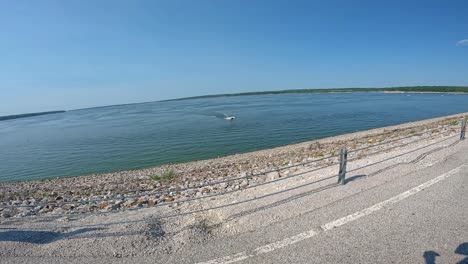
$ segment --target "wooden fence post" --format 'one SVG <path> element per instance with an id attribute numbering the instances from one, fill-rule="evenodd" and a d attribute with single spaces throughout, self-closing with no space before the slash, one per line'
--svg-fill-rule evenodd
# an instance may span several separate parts
<path id="1" fill-rule="evenodd" d="M 340 154 L 340 161 L 339 176 L 338 183 L 341 183 L 343 186 L 345 183 L 346 168 L 347 162 L 347 150 L 346 148 L 342 148 Z"/>
<path id="2" fill-rule="evenodd" d="M 462 120 L 461 127 L 460 140 L 464 140 L 465 139 L 465 135 L 466 129 L 467 120 L 465 118 Z"/>

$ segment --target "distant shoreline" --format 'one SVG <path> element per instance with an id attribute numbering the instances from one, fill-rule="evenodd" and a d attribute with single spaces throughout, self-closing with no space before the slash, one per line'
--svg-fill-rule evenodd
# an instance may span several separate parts
<path id="1" fill-rule="evenodd" d="M 223 94 L 208 95 L 188 97 L 174 99 L 162 100 L 157 102 L 181 101 L 183 100 L 213 98 L 245 96 L 264 95 L 287 94 L 320 94 L 343 93 L 357 93 L 361 92 L 372 93 L 406 93 L 429 94 L 468 94 L 468 86 L 409 86 L 407 87 L 399 87 L 377 88 L 341 88 L 319 89 L 298 89 L 284 90 L 272 91 L 250 92 L 241 93 Z"/>
<path id="2" fill-rule="evenodd" d="M 37 116 L 54 114 L 67 112 L 63 110 L 59 110 L 61 111 L 53 111 L 43 112 L 33 113 L 21 114 L 4 116 L 0 116 L 0 121 L 3 121 L 15 119 L 32 117 Z"/>
<path id="3" fill-rule="evenodd" d="M 468 92 L 432 92 L 426 92 L 408 91 L 382 91 L 382 93 L 395 94 L 447 94 L 464 95 L 468 95 Z"/>

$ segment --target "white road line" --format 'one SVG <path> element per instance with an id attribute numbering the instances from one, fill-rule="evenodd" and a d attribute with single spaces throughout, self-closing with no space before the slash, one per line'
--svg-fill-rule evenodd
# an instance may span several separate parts
<path id="1" fill-rule="evenodd" d="M 259 247 L 249 252 L 245 251 L 233 255 L 215 259 L 205 262 L 201 262 L 197 264 L 225 264 L 237 262 L 282 248 L 313 237 L 321 233 L 346 224 L 365 216 L 369 215 L 386 207 L 401 201 L 451 176 L 459 172 L 465 164 L 460 166 L 433 179 L 389 199 L 357 212 L 336 220 L 323 225 L 322 225 L 320 230 L 315 230 L 313 229 L 279 241 Z"/>

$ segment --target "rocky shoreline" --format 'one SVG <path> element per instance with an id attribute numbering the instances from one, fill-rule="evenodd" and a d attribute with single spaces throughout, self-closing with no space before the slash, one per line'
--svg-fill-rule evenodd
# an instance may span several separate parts
<path id="1" fill-rule="evenodd" d="M 9 183 L 0 183 L 0 218 L 42 215 L 67 215 L 91 212 L 105 212 L 169 204 L 177 205 L 178 201 L 238 190 L 260 183 L 291 175 L 295 169 L 287 167 L 319 159 L 320 161 L 308 164 L 308 167 L 316 168 L 334 164 L 338 159 L 337 155 L 340 149 L 345 147 L 351 150 L 377 145 L 374 149 L 356 152 L 351 156 L 362 157 L 376 150 L 383 150 L 397 146 L 408 138 L 415 140 L 437 134 L 452 135 L 460 131 L 460 119 L 468 117 L 468 112 L 454 115 L 364 131 L 276 148 L 229 156 L 221 158 L 155 167 L 146 169 L 66 178 L 60 178 L 37 181 L 28 181 Z M 215 182 L 221 182 L 213 185 L 206 185 Z"/>

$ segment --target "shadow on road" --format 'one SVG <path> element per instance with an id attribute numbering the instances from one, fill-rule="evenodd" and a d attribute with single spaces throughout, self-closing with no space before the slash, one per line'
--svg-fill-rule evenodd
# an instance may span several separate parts
<path id="1" fill-rule="evenodd" d="M 436 262 L 436 257 L 441 255 L 434 251 L 425 251 L 423 255 L 423 256 L 425 260 L 425 264 L 435 264 Z"/>
<path id="2" fill-rule="evenodd" d="M 461 244 L 456 248 L 455 253 L 458 254 L 466 256 L 464 259 L 457 263 L 458 264 L 468 264 L 468 243 L 466 242 Z M 425 264 L 436 264 L 436 257 L 440 256 L 440 254 L 434 251 L 425 251 L 423 255 L 423 257 L 425 260 Z"/>
<path id="3" fill-rule="evenodd" d="M 345 184 L 346 184 L 353 181 L 357 180 L 363 177 L 368 177 L 368 175 L 356 175 L 345 179 Z"/>
<path id="4" fill-rule="evenodd" d="M 92 231 L 98 230 L 102 230 L 104 228 L 84 228 L 73 231 L 65 233 L 63 232 L 41 231 L 25 231 L 15 230 L 0 232 L 0 242 L 12 241 L 13 242 L 21 242 L 39 244 L 46 244 L 60 240 L 70 238 L 77 235 Z"/>
<path id="5" fill-rule="evenodd" d="M 465 259 L 464 259 L 457 264 L 468 264 L 468 242 L 466 242 L 461 244 L 460 244 L 455 251 L 456 254 L 458 254 L 466 256 Z"/>

